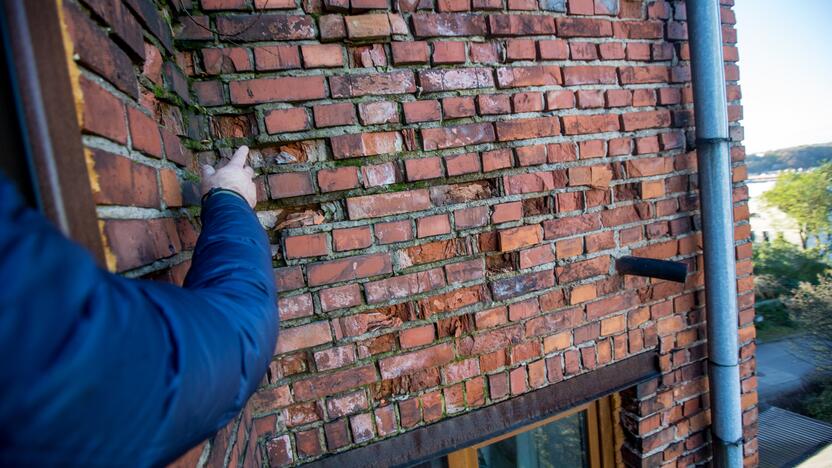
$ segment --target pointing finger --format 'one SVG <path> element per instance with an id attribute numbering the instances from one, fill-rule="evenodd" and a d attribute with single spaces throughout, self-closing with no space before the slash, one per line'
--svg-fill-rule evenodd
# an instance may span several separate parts
<path id="1" fill-rule="evenodd" d="M 246 164 L 249 151 L 248 147 L 244 145 L 238 148 L 232 157 L 228 165 L 228 166 L 235 167 L 242 169 Z"/>

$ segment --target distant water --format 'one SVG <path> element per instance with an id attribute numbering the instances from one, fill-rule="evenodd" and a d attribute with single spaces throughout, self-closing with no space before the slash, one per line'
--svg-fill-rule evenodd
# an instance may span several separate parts
<path id="1" fill-rule="evenodd" d="M 771 240 L 776 238 L 778 233 L 782 233 L 788 242 L 800 245 L 799 229 L 794 221 L 779 209 L 767 206 L 763 202 L 761 198 L 763 193 L 774 188 L 778 173 L 768 173 L 750 176 L 747 182 L 749 193 L 750 222 L 755 241 L 763 241 L 767 234 Z"/>

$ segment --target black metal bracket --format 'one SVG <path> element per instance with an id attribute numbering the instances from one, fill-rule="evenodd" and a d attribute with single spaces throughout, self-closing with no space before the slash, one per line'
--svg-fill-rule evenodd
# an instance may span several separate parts
<path id="1" fill-rule="evenodd" d="M 625 256 L 616 260 L 616 269 L 619 274 L 624 274 L 662 279 L 681 283 L 685 282 L 687 274 L 687 263 L 678 262 L 630 256 Z"/>

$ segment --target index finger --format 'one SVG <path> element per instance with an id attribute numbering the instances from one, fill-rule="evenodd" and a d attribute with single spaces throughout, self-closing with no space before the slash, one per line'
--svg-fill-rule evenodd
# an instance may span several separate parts
<path id="1" fill-rule="evenodd" d="M 248 147 L 244 145 L 238 148 L 235 152 L 227 166 L 243 168 L 246 164 L 249 151 Z"/>

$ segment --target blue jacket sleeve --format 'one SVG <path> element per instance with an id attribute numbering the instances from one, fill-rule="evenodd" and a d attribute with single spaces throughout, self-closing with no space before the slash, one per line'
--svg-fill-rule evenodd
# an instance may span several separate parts
<path id="1" fill-rule="evenodd" d="M 203 227 L 183 289 L 163 283 L 127 279 L 99 269 L 86 251 L 63 236 L 38 213 L 25 207 L 11 185 L 0 176 L 0 351 L 5 358 L 0 366 L 0 465 L 101 465 L 124 464 L 147 466 L 167 463 L 226 424 L 240 410 L 263 377 L 276 342 L 278 321 L 269 242 L 252 211 L 241 198 L 228 194 L 216 194 L 203 203 Z"/>

